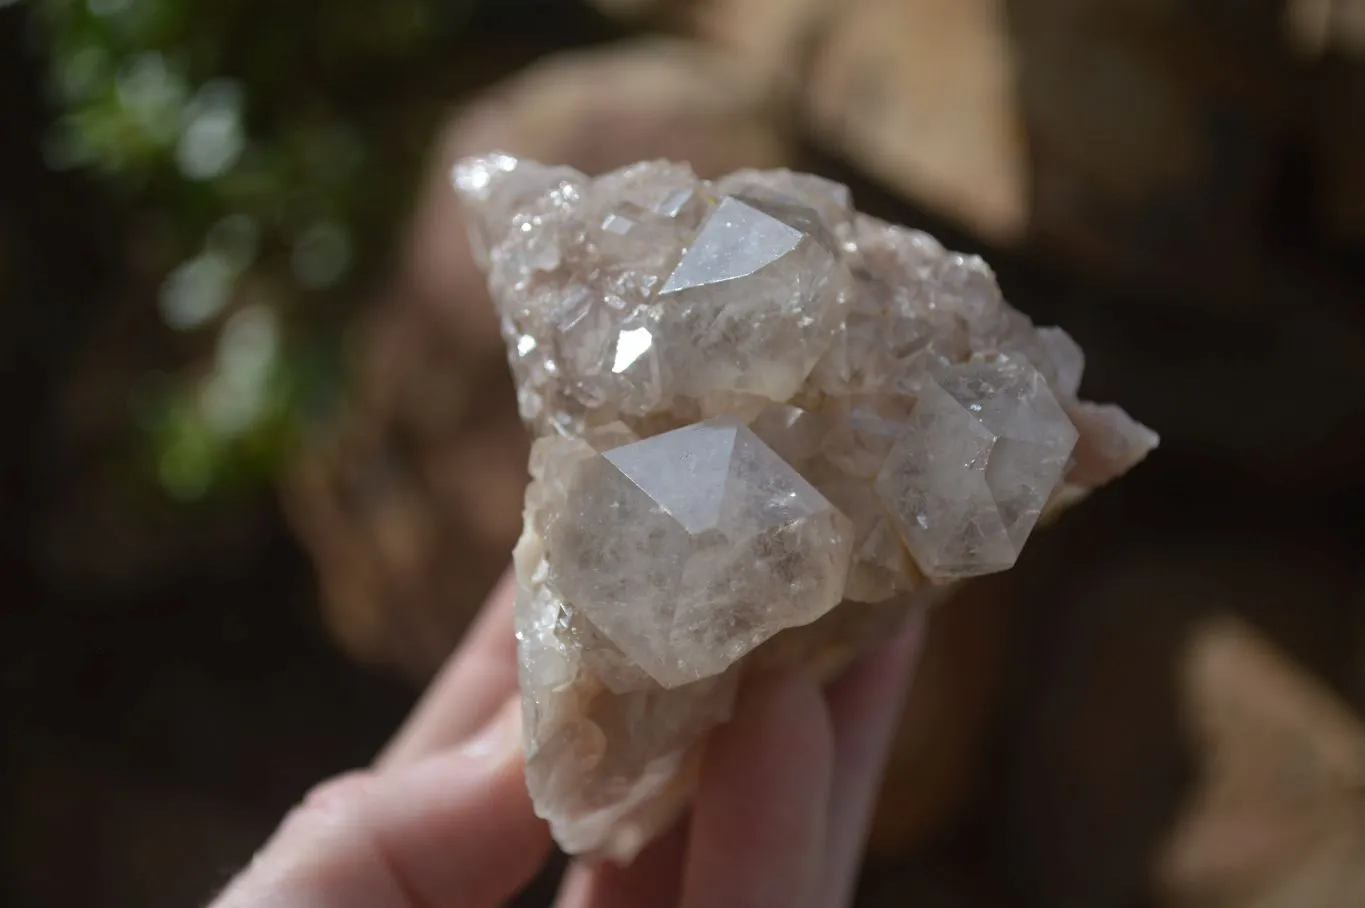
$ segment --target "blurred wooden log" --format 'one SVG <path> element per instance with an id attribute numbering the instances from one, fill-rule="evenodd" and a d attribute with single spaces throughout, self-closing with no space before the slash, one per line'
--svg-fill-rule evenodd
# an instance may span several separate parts
<path id="1" fill-rule="evenodd" d="M 393 669 L 421 682 L 445 659 L 504 567 L 517 534 L 528 444 L 513 408 L 511 383 L 501 360 L 468 360 L 429 310 L 396 303 L 378 312 L 365 331 L 354 397 L 335 435 L 315 443 L 300 459 L 283 493 L 291 520 L 317 564 L 327 624 L 348 654 L 360 661 Z"/>
<path id="2" fill-rule="evenodd" d="M 994 244 L 1015 244 L 1029 236 L 1045 249 L 1083 261 L 1097 274 L 1181 287 L 1213 270 L 1240 270 L 1260 239 L 1294 80 L 1287 47 L 1285 0 L 1258 0 L 1237 4 L 1208 0 L 874 0 L 842 5 L 825 0 L 697 0 L 648 4 L 653 15 L 683 21 L 688 31 L 731 54 L 764 84 L 774 106 L 807 127 L 818 143 L 895 191 Z"/>
<path id="3" fill-rule="evenodd" d="M 896 191 L 991 243 L 1008 244 L 1020 240 L 1030 217 L 1027 159 L 1014 80 L 1014 55 L 1006 28 L 1004 0 L 873 0 L 843 7 L 826 24 L 813 59 L 804 103 L 811 130 L 819 142 Z"/>
<path id="4" fill-rule="evenodd" d="M 1028 216 L 1027 163 L 1013 81 L 1013 61 L 1005 25 L 1005 0 L 870 0 L 846 5 L 830 0 L 691 0 L 687 2 L 626 3 L 627 7 L 670 21 L 731 57 L 762 91 L 770 114 L 799 125 L 823 147 L 902 195 L 995 243 L 1019 241 Z M 615 13 L 620 4 L 604 1 L 598 5 Z"/>
<path id="5" fill-rule="evenodd" d="M 1185 665 L 1190 644 L 1210 617 L 1231 611 L 1262 628 L 1308 667 L 1338 679 L 1354 655 L 1346 605 L 1356 594 L 1354 571 L 1345 553 L 1306 541 L 1230 529 L 1218 522 L 1201 531 L 1187 531 L 1150 543 L 1085 555 L 1079 539 L 1068 539 L 1100 515 L 1093 511 L 1053 530 L 1056 562 L 1036 565 L 1055 601 L 1030 614 L 1031 626 L 1016 626 L 1016 642 L 1027 654 L 1014 689 L 1021 710 L 1009 724 L 1004 775 L 1007 793 L 997 808 L 1001 858 L 1025 893 L 1042 904 L 1064 906 L 1139 904 L 1157 891 L 1156 857 L 1185 807 L 1195 762 L 1204 759 L 1196 739 L 1191 750 L 1182 732 L 1182 705 L 1192 694 Z"/>
<path id="6" fill-rule="evenodd" d="M 704 40 L 727 51 L 765 85 L 774 103 L 791 104 L 808 77 L 813 56 L 826 39 L 832 23 L 844 14 L 837 0 L 693 0 L 687 11 L 690 30 Z"/>
<path id="7" fill-rule="evenodd" d="M 1200 753 L 1200 785 L 1161 854 L 1157 871 L 1168 905 L 1231 908 L 1328 908 L 1365 903 L 1365 723 L 1330 692 L 1246 625 L 1227 618 L 1210 620 L 1194 637 L 1183 660 L 1182 681 L 1186 714 Z"/>
<path id="8" fill-rule="evenodd" d="M 466 153 L 494 148 L 574 166 L 594 174 L 653 156 L 689 161 L 702 176 L 718 176 L 740 166 L 769 167 L 791 161 L 790 147 L 773 125 L 764 105 L 764 90 L 745 67 L 726 54 L 692 42 L 662 39 L 645 39 L 548 57 L 495 87 L 468 108 L 457 123 L 455 144 Z"/>

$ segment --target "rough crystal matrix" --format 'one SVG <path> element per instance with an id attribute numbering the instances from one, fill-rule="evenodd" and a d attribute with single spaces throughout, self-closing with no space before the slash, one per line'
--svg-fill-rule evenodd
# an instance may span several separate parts
<path id="1" fill-rule="evenodd" d="M 1156 446 L 1157 436 L 1114 406 L 1078 401 L 1083 352 L 1060 328 L 1038 328 L 1006 302 L 982 259 L 947 251 L 929 236 L 854 212 L 847 188 L 809 174 L 743 171 L 709 183 L 681 164 L 651 161 L 592 178 L 571 169 L 493 154 L 459 162 L 452 177 L 469 214 L 471 238 L 501 316 L 523 417 L 536 433 L 522 536 L 515 553 L 519 590 L 516 616 L 529 788 L 564 849 L 627 861 L 685 807 L 706 733 L 729 715 L 741 667 L 752 660 L 794 661 L 829 674 L 906 610 L 935 600 L 952 581 L 1010 568 L 1040 518 L 1127 471 Z"/>

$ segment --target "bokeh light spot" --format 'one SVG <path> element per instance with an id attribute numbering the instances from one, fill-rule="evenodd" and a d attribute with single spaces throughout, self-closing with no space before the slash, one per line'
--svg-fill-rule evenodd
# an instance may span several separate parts
<path id="1" fill-rule="evenodd" d="M 159 300 L 162 317 L 169 326 L 179 330 L 191 330 L 201 326 L 221 312 L 231 297 L 238 272 L 227 258 L 220 254 L 208 252 L 186 262 L 170 273 L 163 283 Z"/>
<path id="2" fill-rule="evenodd" d="M 295 276 L 302 285 L 311 289 L 320 289 L 335 285 L 350 269 L 352 254 L 350 235 L 343 225 L 329 221 L 310 226 L 299 238 L 294 246 L 291 262 Z"/>

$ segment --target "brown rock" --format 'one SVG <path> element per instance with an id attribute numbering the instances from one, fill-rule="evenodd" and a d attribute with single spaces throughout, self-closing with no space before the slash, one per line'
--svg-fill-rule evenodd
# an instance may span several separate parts
<path id="1" fill-rule="evenodd" d="M 689 161 L 701 177 L 714 177 L 740 166 L 775 167 L 791 162 L 791 152 L 762 115 L 762 87 L 728 56 L 689 42 L 651 38 L 548 57 L 506 81 L 470 107 L 454 129 L 455 143 L 466 155 L 495 149 L 575 167 L 591 175 L 654 156 Z"/>
<path id="2" fill-rule="evenodd" d="M 1029 200 L 1025 148 L 1014 83 L 1013 53 L 1006 30 L 1004 0 L 874 0 L 850 6 L 829 24 L 812 67 L 807 100 L 812 129 L 820 141 L 896 191 L 965 226 L 986 239 L 1002 243 L 1018 240 L 1025 228 Z"/>
<path id="3" fill-rule="evenodd" d="M 831 23 L 846 14 L 834 0 L 697 0 L 688 11 L 691 29 L 700 37 L 732 53 L 747 69 L 755 74 L 775 97 L 789 99 L 804 78 L 812 54 L 826 38 Z"/>
<path id="4" fill-rule="evenodd" d="M 283 489 L 288 515 L 317 564 L 327 623 L 348 653 L 362 662 L 394 668 L 419 681 L 430 675 L 452 649 L 505 565 L 518 530 L 527 443 L 510 401 L 511 387 L 502 362 L 470 363 L 427 309 L 393 304 L 370 320 L 350 407 L 333 437 L 316 442 L 301 458 Z"/>
<path id="5" fill-rule="evenodd" d="M 1011 637 L 1022 659 L 1011 689 L 1021 709 L 1010 721 L 1003 778 L 1008 779 L 1002 815 L 988 821 L 1003 834 L 1001 852 L 1020 888 L 1043 904 L 1073 906 L 1139 904 L 1152 894 L 1157 857 L 1183 812 L 1201 754 L 1183 734 L 1181 710 L 1189 695 L 1185 655 L 1209 617 L 1229 610 L 1256 623 L 1310 665 L 1324 671 L 1341 664 L 1351 643 L 1341 634 L 1342 607 L 1356 591 L 1350 567 L 1313 547 L 1226 529 L 1200 535 L 1186 531 L 1147 546 L 1128 540 L 1123 551 L 1085 551 L 1086 508 L 1048 534 L 1059 560 L 1042 565 L 1027 620 L 1012 627 Z M 1287 736 L 1278 745 L 1296 746 Z"/>
<path id="6" fill-rule="evenodd" d="M 1195 635 L 1184 658 L 1182 677 L 1186 714 L 1200 753 L 1200 784 L 1159 858 L 1158 877 L 1170 905 L 1225 906 L 1229 908 L 1312 908 L 1361 904 L 1365 896 L 1365 726 L 1358 715 L 1246 625 L 1226 617 L 1210 620 Z"/>

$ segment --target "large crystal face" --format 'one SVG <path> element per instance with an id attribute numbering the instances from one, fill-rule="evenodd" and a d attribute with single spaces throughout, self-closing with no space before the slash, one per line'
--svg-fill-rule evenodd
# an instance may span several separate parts
<path id="1" fill-rule="evenodd" d="M 903 430 L 877 474 L 875 485 L 916 562 L 929 578 L 947 580 L 1011 568 L 1063 474 L 1078 434 L 1040 374 L 1021 357 L 999 356 L 993 360 L 950 366 L 924 379 Z"/>
<path id="2" fill-rule="evenodd" d="M 548 541 L 551 574 L 559 590 L 603 635 L 663 687 L 676 687 L 720 673 L 779 630 L 811 622 L 835 606 L 842 597 L 852 537 L 849 520 L 737 419 L 720 417 L 609 450 L 580 464 L 566 494 L 571 519 L 559 520 Z"/>
<path id="3" fill-rule="evenodd" d="M 818 177 L 786 171 L 743 171 L 705 182 L 683 164 L 649 161 L 596 177 L 496 154 L 458 163 L 453 180 L 468 212 L 471 238 L 502 320 L 522 416 L 536 433 L 522 538 L 516 550 L 518 643 L 531 794 L 565 850 L 627 860 L 684 809 L 706 731 L 728 716 L 742 662 L 796 662 L 826 673 L 884 632 L 888 617 L 939 598 L 948 583 L 1013 566 L 1039 520 L 1135 466 L 1156 444 L 1156 435 L 1116 407 L 1077 399 L 1085 361 L 1079 346 L 1061 328 L 1039 328 L 1005 302 L 991 270 L 981 258 L 947 251 L 932 237 L 854 212 L 847 188 Z"/>
<path id="4" fill-rule="evenodd" d="M 739 197 L 723 197 L 698 231 L 660 291 L 656 305 L 658 322 L 666 341 L 670 366 L 678 392 L 697 397 L 713 392 L 741 392 L 780 402 L 795 394 L 831 339 L 849 290 L 849 277 L 815 211 L 799 205 L 771 205 Z"/>

